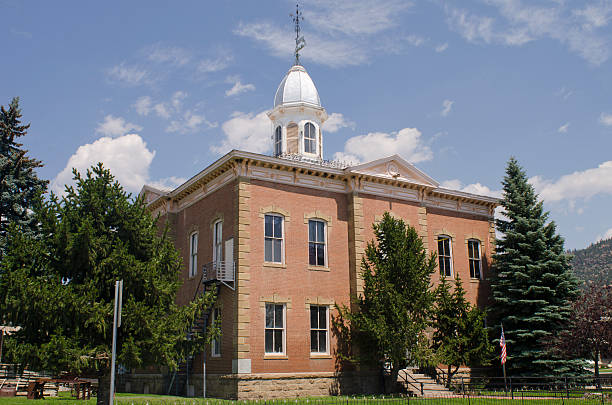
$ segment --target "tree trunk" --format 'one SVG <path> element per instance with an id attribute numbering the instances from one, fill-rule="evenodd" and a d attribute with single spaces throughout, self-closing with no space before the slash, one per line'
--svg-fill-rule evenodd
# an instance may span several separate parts
<path id="1" fill-rule="evenodd" d="M 447 367 L 446 384 L 445 384 L 447 388 L 450 388 L 451 380 L 451 365 L 448 365 Z"/>
<path id="2" fill-rule="evenodd" d="M 98 388 L 97 401 L 97 405 L 109 405 L 110 393 L 110 373 L 106 371 L 106 373 L 98 375 Z"/>
<path id="3" fill-rule="evenodd" d="M 600 351 L 596 348 L 594 359 L 594 368 L 595 386 L 599 389 L 600 389 L 599 374 L 599 361 Z"/>

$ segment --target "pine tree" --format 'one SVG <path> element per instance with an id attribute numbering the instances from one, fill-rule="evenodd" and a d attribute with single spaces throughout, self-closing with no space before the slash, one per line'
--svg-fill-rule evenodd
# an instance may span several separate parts
<path id="1" fill-rule="evenodd" d="M 515 159 L 511 158 L 508 163 L 503 183 L 504 193 L 502 203 L 505 218 L 496 220 L 497 230 L 503 235 L 496 243 L 496 253 L 494 257 L 494 276 L 492 282 L 492 304 L 491 313 L 494 318 L 494 336 L 501 336 L 499 324 L 503 322 L 507 347 L 507 369 L 510 376 L 527 375 L 535 376 L 556 375 L 572 375 L 580 370 L 579 361 L 563 359 L 546 349 L 546 342 L 556 335 L 568 325 L 572 303 L 578 295 L 578 283 L 573 274 L 564 250 L 564 240 L 557 234 L 554 222 L 548 220 L 548 213 L 543 211 L 543 205 L 528 180 L 526 174 Z"/>
<path id="2" fill-rule="evenodd" d="M 340 318 L 347 320 L 359 350 L 361 362 L 373 361 L 383 368 L 386 363 L 392 365 L 386 388 L 388 392 L 393 389 L 400 370 L 411 364 L 419 364 L 425 360 L 422 355 L 426 340 L 424 332 L 428 324 L 429 316 L 433 302 L 433 293 L 430 289 L 430 277 L 437 265 L 434 252 L 428 257 L 421 239 L 415 229 L 385 213 L 381 222 L 373 225 L 376 241 L 369 242 L 362 263 L 362 275 L 364 282 L 364 292 L 356 301 L 356 311 L 352 312 L 346 307 L 339 308 Z"/>
<path id="3" fill-rule="evenodd" d="M 473 367 L 489 364 L 493 349 L 490 343 L 484 323 L 485 313 L 476 306 L 472 306 L 465 298 L 465 291 L 458 275 L 455 280 L 454 290 L 452 292 L 450 284 L 444 276 L 435 291 L 436 303 L 433 312 L 432 325 L 435 330 L 432 337 L 432 348 L 436 355 L 438 362 L 447 365 L 446 383 L 450 386 L 453 376 L 461 365 L 467 365 Z"/>
<path id="4" fill-rule="evenodd" d="M 41 162 L 27 156 L 27 150 L 22 149 L 22 144 L 17 142 L 17 138 L 25 136 L 30 125 L 22 125 L 20 120 L 22 116 L 18 98 L 13 98 L 7 110 L 4 106 L 0 106 L 0 257 L 2 257 L 6 239 L 6 235 L 9 224 L 13 223 L 20 228 L 21 232 L 31 233 L 36 231 L 36 222 L 31 212 L 35 205 L 40 203 L 41 195 L 45 192 L 47 181 L 39 179 L 36 174 L 35 169 L 43 166 Z"/>
<path id="5" fill-rule="evenodd" d="M 96 375 L 100 382 L 98 404 L 108 403 L 114 292 L 115 280 L 124 281 L 122 323 L 118 331 L 118 363 L 128 368 L 140 368 L 149 365 L 168 365 L 173 368 L 189 354 L 200 351 L 206 342 L 210 342 L 211 334 L 196 333 L 189 341 L 186 335 L 194 319 L 210 308 L 215 293 L 202 294 L 190 305 L 179 307 L 175 303 L 181 265 L 179 254 L 165 233 L 159 236 L 159 229 L 140 199 L 133 200 L 100 164 L 83 176 L 75 171 L 75 187 L 67 187 L 65 196 L 61 200 L 53 197 L 35 212 L 41 228 L 41 237 L 35 238 L 19 231 L 15 225 L 10 228 L 6 255 L 2 265 L 4 273 L 0 281 L 0 311 L 11 324 L 21 326 L 21 330 L 6 340 L 6 358 L 36 370 L 72 373 L 78 375 Z"/>

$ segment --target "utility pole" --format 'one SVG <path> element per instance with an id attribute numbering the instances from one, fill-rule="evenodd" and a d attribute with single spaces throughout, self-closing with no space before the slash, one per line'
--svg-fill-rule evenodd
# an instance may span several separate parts
<path id="1" fill-rule="evenodd" d="M 121 325 L 121 316 L 122 298 L 123 280 L 118 280 L 120 281 L 116 281 L 115 288 L 114 313 L 113 336 L 112 344 L 111 365 L 111 381 L 109 401 L 109 405 L 113 405 L 114 402 L 115 386 L 116 342 L 117 338 L 117 330 Z"/>

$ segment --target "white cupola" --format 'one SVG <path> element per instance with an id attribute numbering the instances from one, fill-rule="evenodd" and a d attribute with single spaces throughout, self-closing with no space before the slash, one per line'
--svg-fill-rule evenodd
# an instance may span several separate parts
<path id="1" fill-rule="evenodd" d="M 303 66 L 296 64 L 287 73 L 277 89 L 274 101 L 274 109 L 267 114 L 272 121 L 272 137 L 275 156 L 291 155 L 314 160 L 323 160 L 323 150 L 321 126 L 327 118 L 327 114 L 321 104 L 318 92 L 312 80 Z"/>

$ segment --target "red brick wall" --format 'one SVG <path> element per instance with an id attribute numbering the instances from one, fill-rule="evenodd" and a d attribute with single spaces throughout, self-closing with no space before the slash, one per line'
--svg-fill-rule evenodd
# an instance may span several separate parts
<path id="1" fill-rule="evenodd" d="M 310 355 L 310 313 L 305 301 L 307 297 L 332 298 L 337 304 L 349 304 L 348 233 L 347 223 L 348 217 L 346 195 L 258 181 L 252 181 L 250 186 L 251 194 L 251 250 L 250 257 L 251 273 L 250 288 L 251 326 L 250 339 L 252 373 L 327 371 L 335 371 L 333 358 L 312 359 Z M 270 359 L 264 353 L 265 307 L 260 297 L 269 297 L 276 293 L 280 297 L 292 299 L 286 310 L 286 359 Z M 289 213 L 289 221 L 285 221 L 285 268 L 264 266 L 264 221 L 259 208 L 275 206 Z M 328 271 L 315 271 L 308 268 L 308 226 L 303 216 L 316 210 L 331 218 L 327 241 Z M 330 355 L 334 352 L 335 342 L 331 335 Z"/>

